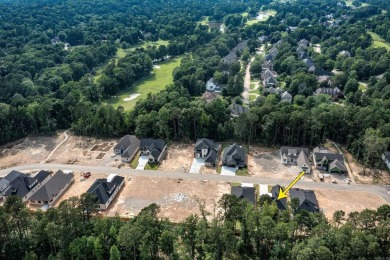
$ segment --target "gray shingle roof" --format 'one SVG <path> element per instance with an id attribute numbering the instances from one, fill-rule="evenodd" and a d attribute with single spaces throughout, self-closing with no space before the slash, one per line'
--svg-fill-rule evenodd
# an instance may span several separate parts
<path id="1" fill-rule="evenodd" d="M 300 166 L 306 164 L 309 166 L 310 164 L 310 162 L 308 158 L 305 154 L 304 151 L 301 151 L 298 157 L 297 162 L 298 166 Z"/>
<path id="2" fill-rule="evenodd" d="M 231 194 L 236 196 L 237 197 L 242 199 L 243 198 L 247 199 L 250 202 L 254 204 L 256 202 L 255 193 L 255 188 L 253 187 L 244 187 L 234 186 L 232 187 L 231 188 Z"/>
<path id="3" fill-rule="evenodd" d="M 319 212 L 319 208 L 315 193 L 311 190 L 305 190 L 297 188 L 293 188 L 289 190 L 290 197 L 291 199 L 296 198 L 298 198 L 300 202 L 299 207 L 299 209 L 304 210 L 306 210 L 310 212 Z"/>
<path id="4" fill-rule="evenodd" d="M 106 204 L 109 199 L 113 196 L 113 193 L 118 186 L 124 181 L 124 177 L 116 175 L 111 181 L 112 182 L 107 182 L 107 179 L 97 179 L 88 190 L 87 193 L 91 193 L 96 195 L 97 201 L 100 204 Z"/>
<path id="5" fill-rule="evenodd" d="M 235 143 L 225 148 L 223 152 L 223 164 L 235 165 L 239 165 L 241 163 L 246 163 L 246 154 L 245 149 L 238 145 L 238 144 Z"/>
<path id="6" fill-rule="evenodd" d="M 74 177 L 73 173 L 70 173 L 66 174 L 59 170 L 40 188 L 30 197 L 30 200 L 47 201 L 49 201 L 53 199 Z"/>
<path id="7" fill-rule="evenodd" d="M 278 208 L 278 209 L 282 210 L 286 210 L 287 208 L 287 199 L 285 198 L 278 200 L 277 200 L 281 186 L 280 185 L 276 185 L 274 186 L 273 186 L 271 191 L 272 195 L 272 199 L 275 201 Z"/>
<path id="8" fill-rule="evenodd" d="M 121 138 L 121 139 L 118 143 L 114 148 L 114 150 L 121 150 L 125 153 L 128 148 L 131 148 L 129 152 L 130 153 L 132 149 L 133 151 L 138 148 L 140 143 L 139 139 L 135 136 L 133 135 L 125 135 L 125 136 Z"/>
<path id="9" fill-rule="evenodd" d="M 22 198 L 28 193 L 39 183 L 40 183 L 48 177 L 50 176 L 50 172 L 44 171 L 40 171 L 37 175 L 33 177 L 32 178 L 30 174 L 19 173 L 21 172 L 12 171 L 11 173 L 7 175 L 4 179 L 8 180 L 9 184 L 7 188 L 3 191 L 3 195 L 5 196 L 9 196 L 14 195 Z"/>
<path id="10" fill-rule="evenodd" d="M 149 150 L 151 155 L 157 160 L 164 148 L 166 144 L 165 141 L 164 141 L 160 139 L 147 139 L 143 138 L 145 139 L 141 139 L 140 143 L 140 147 L 143 148 L 145 149 L 143 150 Z"/>
<path id="11" fill-rule="evenodd" d="M 340 161 L 336 159 L 337 160 L 332 161 L 329 165 L 329 169 L 332 169 L 337 168 L 344 172 L 347 172 L 346 165 L 345 167 L 344 162 L 340 162 Z"/>

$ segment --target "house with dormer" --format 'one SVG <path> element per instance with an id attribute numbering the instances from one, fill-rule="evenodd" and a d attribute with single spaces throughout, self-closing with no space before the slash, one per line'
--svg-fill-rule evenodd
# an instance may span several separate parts
<path id="1" fill-rule="evenodd" d="M 247 157 L 245 149 L 241 146 L 235 143 L 225 148 L 223 152 L 222 164 L 223 166 L 232 167 L 245 168 L 247 165 Z"/>
<path id="2" fill-rule="evenodd" d="M 125 178 L 121 176 L 115 174 L 111 174 L 105 179 L 97 179 L 88 190 L 87 193 L 93 194 L 94 195 L 99 206 L 100 211 L 101 210 L 106 210 L 110 205 L 115 198 L 118 193 L 122 188 L 125 182 Z"/>
<path id="3" fill-rule="evenodd" d="M 161 162 L 160 161 L 165 157 L 167 147 L 166 142 L 160 139 L 144 139 L 146 138 L 140 140 L 140 152 L 141 156 L 147 156 L 148 158 L 148 162 L 152 164 L 156 164 Z"/>
<path id="4" fill-rule="evenodd" d="M 313 149 L 313 161 L 316 168 L 322 170 L 326 171 L 329 173 L 335 173 L 344 174 L 348 173 L 345 164 L 344 160 L 344 156 L 341 154 L 337 154 L 323 147 L 317 147 Z"/>
<path id="5" fill-rule="evenodd" d="M 201 158 L 205 159 L 205 166 L 208 166 L 215 167 L 217 163 L 219 150 L 219 145 L 214 142 L 214 141 L 210 139 L 202 138 L 203 139 L 198 139 L 195 145 L 194 150 L 194 158 Z"/>
<path id="6" fill-rule="evenodd" d="M 303 171 L 305 171 L 305 173 L 311 173 L 311 165 L 309 159 L 309 149 L 307 148 L 296 147 L 292 147 L 283 146 L 280 150 L 281 161 L 283 164 L 290 165 L 290 164 L 297 165 L 299 169 L 299 173 Z"/>

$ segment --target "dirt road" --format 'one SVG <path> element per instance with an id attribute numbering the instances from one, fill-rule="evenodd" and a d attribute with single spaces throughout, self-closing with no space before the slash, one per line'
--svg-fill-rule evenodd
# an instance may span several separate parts
<path id="1" fill-rule="evenodd" d="M 252 57 L 246 68 L 246 71 L 244 81 L 244 90 L 242 94 L 243 96 L 243 103 L 245 104 L 249 104 L 249 95 L 251 79 L 250 70 L 251 64 L 254 60 L 254 57 Z"/>
<path id="2" fill-rule="evenodd" d="M 64 134 L 64 140 L 55 147 L 51 152 L 45 159 L 45 160 L 42 161 L 42 163 L 46 163 L 50 158 L 56 151 L 59 147 L 67 141 L 69 137 L 67 133 L 67 131 L 65 131 Z"/>
<path id="3" fill-rule="evenodd" d="M 292 180 L 260 177 L 234 176 L 230 176 L 206 174 L 190 174 L 178 171 L 161 171 L 147 170 L 141 171 L 128 168 L 122 168 L 120 169 L 107 166 L 88 166 L 61 164 L 32 164 L 17 166 L 11 168 L 0 170 L 0 176 L 3 176 L 7 174 L 12 170 L 21 171 L 37 169 L 42 170 L 56 170 L 60 169 L 64 170 L 83 171 L 88 171 L 96 173 L 109 173 L 126 175 L 170 178 L 192 180 L 199 180 L 222 181 L 227 182 L 265 184 L 274 185 L 278 184 L 282 186 L 289 185 Z M 339 190 L 337 191 L 357 191 L 373 193 L 383 198 L 390 203 L 390 186 L 380 185 L 356 184 L 337 184 L 318 182 L 299 181 L 295 186 L 299 188 L 308 189 Z"/>

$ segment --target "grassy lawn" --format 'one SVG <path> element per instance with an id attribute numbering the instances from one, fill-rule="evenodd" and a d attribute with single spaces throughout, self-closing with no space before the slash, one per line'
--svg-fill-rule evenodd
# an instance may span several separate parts
<path id="1" fill-rule="evenodd" d="M 248 169 L 246 168 L 241 168 L 243 169 L 238 169 L 237 173 L 236 171 L 236 176 L 249 176 L 248 171 Z"/>
<path id="2" fill-rule="evenodd" d="M 249 13 L 247 12 L 243 12 L 241 15 L 244 17 L 248 17 Z"/>
<path id="3" fill-rule="evenodd" d="M 148 163 L 146 164 L 144 169 L 147 170 L 158 170 L 159 167 L 158 164 L 150 164 Z"/>
<path id="4" fill-rule="evenodd" d="M 351 3 L 354 1 L 350 0 L 345 0 L 345 4 L 348 6 L 352 6 L 350 7 L 355 6 Z M 361 3 L 363 4 L 359 7 L 365 7 L 370 5 L 366 3 L 365 3 Z"/>
<path id="5" fill-rule="evenodd" d="M 368 31 L 368 33 L 372 36 L 373 40 L 373 42 L 372 46 L 376 48 L 384 47 L 385 48 L 388 50 L 390 50 L 390 43 L 387 42 L 377 34 L 371 31 Z"/>
<path id="6" fill-rule="evenodd" d="M 135 105 L 138 100 L 146 98 L 148 93 L 157 93 L 165 89 L 165 87 L 173 82 L 173 75 L 172 75 L 174 68 L 178 67 L 182 58 L 182 55 L 171 60 L 157 64 L 161 67 L 159 69 L 155 68 L 153 69 L 153 73 L 149 76 L 140 80 L 132 86 L 120 92 L 116 97 L 104 100 L 107 103 L 115 107 L 115 108 L 122 105 L 125 111 L 131 110 Z M 141 94 L 135 99 L 128 101 L 124 101 L 123 99 L 130 96 L 132 94 L 137 94 Z"/>
<path id="7" fill-rule="evenodd" d="M 131 162 L 130 165 L 131 168 L 134 169 L 138 166 L 139 158 L 140 158 L 140 154 L 138 152 Z"/>
<path id="8" fill-rule="evenodd" d="M 136 49 L 137 48 L 145 48 L 145 49 L 149 47 L 154 47 L 152 46 L 158 47 L 162 45 L 163 45 L 167 46 L 169 43 L 169 41 L 159 39 L 159 40 L 155 42 L 149 41 L 144 42 L 136 45 L 128 49 L 125 50 L 127 51 L 131 51 Z"/>
<path id="9" fill-rule="evenodd" d="M 255 101 L 256 100 L 258 96 L 256 95 L 251 95 L 250 93 L 249 97 L 249 101 Z"/>
<path id="10" fill-rule="evenodd" d="M 245 26 L 250 26 L 259 22 L 262 22 L 268 20 L 269 16 L 274 16 L 277 12 L 274 10 L 265 10 L 267 11 L 262 11 L 258 14 L 260 17 L 261 18 L 257 17 L 255 19 L 251 19 L 246 22 Z M 242 15 L 246 14 L 247 17 L 248 15 L 248 13 L 243 13 Z"/>
<path id="11" fill-rule="evenodd" d="M 367 89 L 367 85 L 365 84 L 361 84 L 363 83 L 359 82 L 359 90 L 363 92 L 365 92 Z"/>
<path id="12" fill-rule="evenodd" d="M 256 86 L 255 83 L 250 83 L 250 90 L 253 90 L 255 87 Z"/>
<path id="13" fill-rule="evenodd" d="M 232 182 L 231 185 L 233 187 L 240 187 L 241 185 L 241 183 Z"/>

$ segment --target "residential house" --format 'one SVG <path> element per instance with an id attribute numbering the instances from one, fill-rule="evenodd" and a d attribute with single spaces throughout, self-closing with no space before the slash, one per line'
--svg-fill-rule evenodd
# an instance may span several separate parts
<path id="1" fill-rule="evenodd" d="M 0 196 L 3 201 L 10 196 L 17 196 L 21 198 L 23 202 L 27 201 L 36 191 L 50 179 L 50 172 L 44 171 L 40 171 L 37 175 L 33 176 L 15 171 L 12 171 L 6 176 L 2 179 L 1 186 L 2 190 Z"/>
<path id="2" fill-rule="evenodd" d="M 388 151 L 386 151 L 386 152 L 382 154 L 382 158 L 384 162 L 390 170 L 390 152 Z M 1 190 L 1 186 L 0 188 Z"/>
<path id="3" fill-rule="evenodd" d="M 349 51 L 345 50 L 342 51 L 338 53 L 340 54 L 337 54 L 345 58 L 351 57 L 351 53 Z"/>
<path id="4" fill-rule="evenodd" d="M 311 174 L 311 167 L 310 162 L 307 155 L 303 152 L 305 151 L 301 151 L 297 159 L 297 164 L 299 168 L 299 172 L 305 171 L 303 172 Z"/>
<path id="5" fill-rule="evenodd" d="M 308 148 L 292 147 L 282 146 L 280 150 L 281 162 L 284 164 L 297 164 L 298 158 L 302 151 L 307 158 L 309 155 L 309 150 Z"/>
<path id="6" fill-rule="evenodd" d="M 219 146 L 212 140 L 204 138 L 200 139 L 198 139 L 195 145 L 194 150 L 194 157 L 197 158 L 204 158 L 205 160 L 205 166 L 210 166 L 214 167 L 217 163 L 218 157 Z"/>
<path id="7" fill-rule="evenodd" d="M 265 60 L 268 61 L 273 61 L 273 56 L 270 54 L 266 54 L 264 57 Z"/>
<path id="8" fill-rule="evenodd" d="M 281 96 L 281 102 L 285 102 L 292 103 L 292 96 L 293 95 L 289 94 L 289 92 L 285 91 Z"/>
<path id="9" fill-rule="evenodd" d="M 278 83 L 277 79 L 273 77 L 269 77 L 269 78 L 263 80 L 262 85 L 263 83 L 264 88 L 266 88 L 273 87 L 278 85 Z"/>
<path id="10" fill-rule="evenodd" d="M 317 81 L 321 84 L 331 85 L 331 77 L 326 75 L 320 75 L 322 76 L 317 76 Z"/>
<path id="11" fill-rule="evenodd" d="M 236 196 L 237 198 L 241 199 L 245 199 L 254 204 L 256 203 L 256 192 L 254 187 L 248 187 L 232 186 L 231 189 L 231 194 Z"/>
<path id="12" fill-rule="evenodd" d="M 245 168 L 247 165 L 247 156 L 244 148 L 235 143 L 224 149 L 223 154 L 222 165 L 225 166 L 232 167 Z"/>
<path id="13" fill-rule="evenodd" d="M 242 52 L 245 47 L 247 46 L 248 40 L 243 40 L 245 41 L 240 42 L 237 46 L 232 49 L 228 55 L 227 55 L 222 59 L 224 63 L 228 63 L 229 64 L 234 62 L 238 59 L 237 52 Z"/>
<path id="14" fill-rule="evenodd" d="M 315 95 L 324 94 L 332 96 L 332 98 L 336 100 L 337 99 L 344 98 L 344 94 L 343 93 L 338 87 L 333 87 L 335 88 L 320 88 L 316 89 L 315 93 L 314 93 Z"/>
<path id="15" fill-rule="evenodd" d="M 262 66 L 262 70 L 267 70 L 272 69 L 273 64 L 272 60 L 266 60 L 262 63 L 261 68 Z"/>
<path id="16" fill-rule="evenodd" d="M 275 47 L 271 48 L 269 51 L 269 55 L 271 55 L 272 59 L 272 60 L 276 60 L 275 59 L 279 52 L 277 48 Z"/>
<path id="17" fill-rule="evenodd" d="M 309 41 L 305 39 L 301 39 L 298 43 L 299 46 L 308 47 L 309 45 Z"/>
<path id="18" fill-rule="evenodd" d="M 167 147 L 166 142 L 160 139 L 141 139 L 140 144 L 140 148 L 141 156 L 148 156 L 148 162 L 152 164 L 156 164 L 161 162 L 160 161 L 165 157 Z"/>
<path id="19" fill-rule="evenodd" d="M 231 117 L 237 117 L 246 112 L 248 110 L 242 106 L 242 105 L 234 103 L 234 105 L 233 103 L 230 107 L 231 114 L 230 112 Z"/>
<path id="20" fill-rule="evenodd" d="M 202 98 L 208 103 L 209 103 L 215 99 L 219 96 L 219 93 L 206 91 L 207 92 L 203 93 Z"/>
<path id="21" fill-rule="evenodd" d="M 115 145 L 114 149 L 114 153 L 120 155 L 121 155 L 121 160 L 124 162 L 130 162 L 138 150 L 140 145 L 140 141 L 136 136 L 132 135 L 124 135 L 126 136 L 122 137 L 120 141 Z"/>
<path id="22" fill-rule="evenodd" d="M 272 187 L 271 191 L 272 195 L 272 199 L 275 201 L 277 206 L 279 210 L 286 210 L 287 208 L 287 198 L 284 198 L 279 200 L 277 199 L 280 191 L 281 187 L 280 185 L 276 185 Z"/>
<path id="23" fill-rule="evenodd" d="M 266 69 L 268 70 L 265 70 L 262 74 L 261 78 L 264 80 L 268 79 L 269 78 L 273 78 L 271 77 L 276 78 L 278 75 L 279 74 L 275 71 L 271 69 Z"/>
<path id="24" fill-rule="evenodd" d="M 213 78 L 209 79 L 206 83 L 206 90 L 210 92 L 215 92 L 220 93 L 222 89 L 222 88 L 218 83 L 214 82 L 216 81 Z"/>
<path id="25" fill-rule="evenodd" d="M 308 70 L 308 72 L 315 72 L 316 68 L 315 65 L 311 59 L 307 58 L 305 59 L 303 59 L 303 61 L 305 64 Z"/>
<path id="26" fill-rule="evenodd" d="M 115 174 L 111 174 L 105 179 L 97 179 L 87 191 L 87 193 L 90 193 L 95 195 L 100 210 L 106 210 L 115 198 L 117 194 L 121 189 L 123 186 L 125 182 L 125 178 L 121 176 L 119 176 Z"/>
<path id="27" fill-rule="evenodd" d="M 325 170 L 330 173 L 334 173 L 345 174 L 347 173 L 347 169 L 344 162 L 344 158 L 342 154 L 337 154 L 325 148 L 321 147 L 317 147 L 313 149 L 313 161 L 316 168 L 321 170 Z"/>
<path id="28" fill-rule="evenodd" d="M 282 88 L 278 87 L 275 89 L 278 94 L 280 95 L 284 92 Z"/>
<path id="29" fill-rule="evenodd" d="M 314 191 L 310 190 L 305 190 L 297 188 L 291 188 L 289 192 L 290 198 L 291 200 L 295 198 L 299 200 L 298 210 L 305 210 L 311 212 L 319 212 L 319 205 L 315 194 Z"/>
<path id="30" fill-rule="evenodd" d="M 265 94 L 270 94 L 279 95 L 278 91 L 273 87 L 270 87 L 266 90 Z"/>
<path id="31" fill-rule="evenodd" d="M 261 43 L 263 43 L 267 41 L 268 39 L 268 37 L 264 35 L 259 37 L 258 36 L 258 41 Z"/>
<path id="32" fill-rule="evenodd" d="M 65 173 L 59 170 L 43 185 L 29 198 L 29 203 L 37 205 L 44 205 L 46 204 L 50 206 L 54 204 L 56 201 L 66 190 L 74 181 L 74 173 Z"/>

